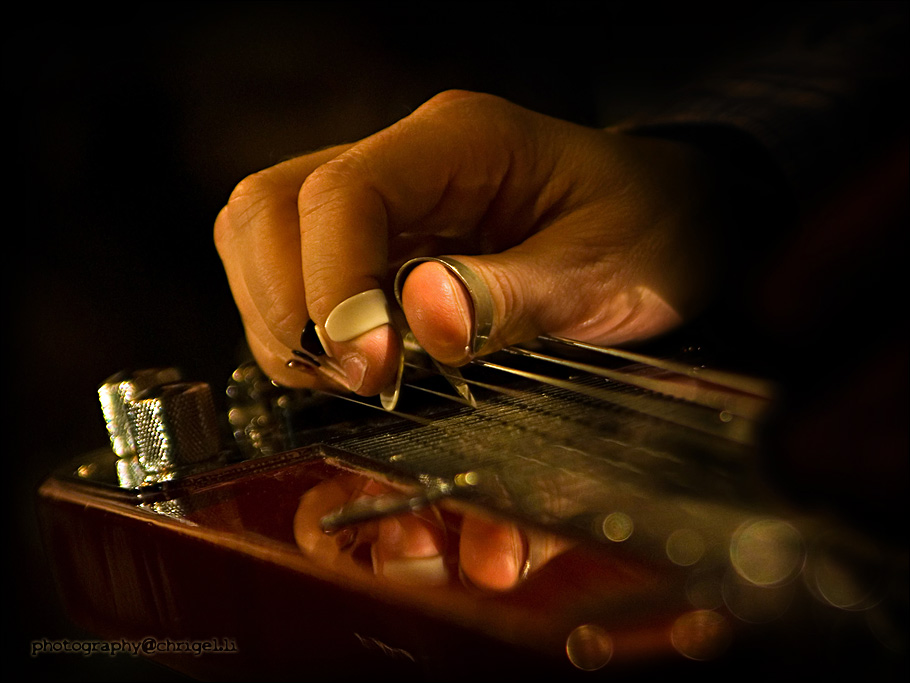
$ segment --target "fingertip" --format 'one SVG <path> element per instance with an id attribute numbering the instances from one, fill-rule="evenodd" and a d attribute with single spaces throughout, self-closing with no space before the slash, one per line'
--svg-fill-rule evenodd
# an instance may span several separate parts
<path id="1" fill-rule="evenodd" d="M 460 568 L 463 575 L 476 587 L 493 591 L 506 591 L 512 589 L 519 583 L 526 553 L 526 542 L 522 533 L 514 524 L 490 520 L 474 515 L 465 515 L 462 524 L 459 554 Z"/>
<path id="2" fill-rule="evenodd" d="M 379 394 L 385 408 L 390 387 L 397 387 L 401 372 L 403 359 L 403 345 L 384 291 L 377 287 L 357 293 L 337 303 L 327 315 L 323 324 L 309 323 L 301 336 L 301 345 L 306 352 L 316 355 L 320 364 L 320 371 L 338 378 L 347 390 L 365 396 L 373 396 Z"/>
<path id="3" fill-rule="evenodd" d="M 248 327 L 246 338 L 251 352 L 258 366 L 272 382 L 284 387 L 296 389 L 312 389 L 328 387 L 328 383 L 322 377 L 315 366 L 296 356 L 275 339 L 267 334 L 261 337 Z"/>
<path id="4" fill-rule="evenodd" d="M 354 339 L 344 342 L 331 342 L 332 358 L 326 365 L 335 366 L 340 371 L 349 390 L 363 396 L 374 396 L 381 393 L 396 382 L 402 351 L 400 336 L 392 325 L 386 324 L 361 334 Z"/>
<path id="5" fill-rule="evenodd" d="M 422 347 L 432 356 L 441 362 L 451 365 L 460 365 L 471 358 L 471 340 L 474 313 L 472 300 L 466 288 L 441 263 L 429 261 L 415 267 L 405 281 L 402 290 L 402 305 L 411 330 Z"/>

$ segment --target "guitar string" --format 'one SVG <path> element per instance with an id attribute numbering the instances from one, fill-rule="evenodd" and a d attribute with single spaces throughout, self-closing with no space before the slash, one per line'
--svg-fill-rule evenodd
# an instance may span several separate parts
<path id="1" fill-rule="evenodd" d="M 407 432 L 407 444 L 403 446 L 399 434 L 380 434 L 350 440 L 347 445 L 388 462 L 408 460 L 412 468 L 442 472 L 451 478 L 457 470 L 479 466 L 488 473 L 508 468 L 514 489 L 516 470 L 523 470 L 522 480 L 550 481 L 555 468 L 562 471 L 560 490 L 563 499 L 567 491 L 574 490 L 579 499 L 582 488 L 588 495 L 597 488 L 590 476 L 592 458 L 598 457 L 590 448 L 592 439 L 598 439 L 599 454 L 609 451 L 610 458 L 599 458 L 601 474 L 612 472 L 608 477 L 599 476 L 594 479 L 614 479 L 617 467 L 624 468 L 644 477 L 648 467 L 634 466 L 632 454 L 663 458 L 659 469 L 664 470 L 664 479 L 675 478 L 677 483 L 692 473 L 680 477 L 680 467 L 666 471 L 667 462 L 674 460 L 673 454 L 655 452 L 643 447 L 602 438 L 602 425 L 583 424 L 578 415 L 550 415 L 542 430 L 534 421 L 541 410 L 539 405 L 528 406 L 528 402 L 540 402 L 540 392 L 528 393 L 467 378 L 472 386 L 490 391 L 510 401 L 507 414 L 500 403 L 485 402 L 481 410 L 459 410 L 457 414 L 433 420 L 402 413 L 424 427 Z M 553 387 L 577 397 L 583 396 L 667 421 L 666 401 L 644 399 L 633 390 L 631 397 L 618 390 L 609 391 L 572 382 L 566 382 L 482 361 L 479 365 L 488 369 L 503 371 Z M 363 510 L 347 512 L 343 510 L 334 515 L 331 522 L 336 528 L 355 519 L 362 519 Z M 526 507 L 532 497 L 533 487 L 521 486 L 521 494 L 506 497 L 514 505 L 517 499 Z M 464 406 L 465 401 L 409 383 L 409 388 L 425 391 Z M 706 431 L 717 436 L 743 436 L 728 429 L 712 429 Z M 566 466 L 565 457 L 572 452 L 576 455 L 572 467 Z M 558 443 L 559 459 L 554 459 L 550 451 L 554 442 Z M 683 426 L 693 428 L 691 417 L 685 420 L 675 420 Z M 521 468 L 513 468 L 516 456 L 526 465 Z M 554 428 L 560 424 L 571 427 L 558 432 Z M 566 486 L 566 476 L 574 480 L 575 486 Z M 535 454 L 548 454 L 548 459 L 540 460 Z M 409 506 L 414 504 L 403 499 L 401 505 Z M 545 467 L 551 474 L 542 473 L 539 467 Z M 585 460 L 586 467 L 578 467 L 580 460 Z M 521 450 L 513 448 L 515 443 L 521 444 Z M 552 401 L 546 409 L 552 413 Z M 718 423 L 723 427 L 729 427 L 729 423 Z"/>
<path id="2" fill-rule="evenodd" d="M 611 356 L 659 369 L 668 371 L 744 393 L 771 400 L 777 394 L 773 383 L 757 378 L 705 367 L 694 366 L 676 361 L 658 358 L 613 347 L 606 347 L 556 336 L 542 335 L 541 340 L 561 345 Z"/>
<path id="3" fill-rule="evenodd" d="M 508 347 L 503 352 L 553 363 L 565 367 L 638 387 L 657 394 L 662 394 L 719 411 L 723 411 L 751 419 L 758 418 L 767 407 L 768 401 L 754 396 L 720 391 L 701 386 L 698 379 L 696 385 L 688 381 L 681 383 L 672 378 L 660 377 L 660 378 L 603 368 L 589 364 L 563 359 L 517 347 Z"/>

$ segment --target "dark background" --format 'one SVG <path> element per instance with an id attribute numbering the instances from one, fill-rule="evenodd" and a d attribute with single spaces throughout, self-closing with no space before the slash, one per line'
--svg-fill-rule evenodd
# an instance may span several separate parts
<path id="1" fill-rule="evenodd" d="M 781 20 L 779 3 L 735 3 L 735 9 L 687 3 L 684 12 L 651 4 L 617 2 L 540 5 L 478 4 L 266 3 L 156 4 L 131 6 L 129 16 L 76 17 L 70 22 L 26 12 L 26 19 L 9 25 L 4 52 L 8 153 L 4 262 L 8 381 L 4 398 L 7 418 L 6 479 L 12 580 L 7 580 L 7 658 L 31 680 L 167 679 L 173 675 L 137 660 L 27 655 L 31 639 L 79 637 L 79 631 L 61 614 L 34 517 L 35 489 L 54 467 L 107 441 L 95 391 L 100 380 L 122 369 L 176 364 L 189 376 L 222 388 L 240 357 L 242 330 L 211 238 L 214 218 L 238 180 L 289 156 L 334 143 L 357 140 L 400 119 L 436 93 L 451 87 L 493 92 L 529 108 L 588 125 L 607 125 L 651 104 L 722 54 L 744 51 L 753 32 L 763 34 Z"/>

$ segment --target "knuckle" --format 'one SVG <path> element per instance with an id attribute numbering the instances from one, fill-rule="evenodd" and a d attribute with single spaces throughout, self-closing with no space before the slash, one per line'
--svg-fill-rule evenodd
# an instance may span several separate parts
<path id="1" fill-rule="evenodd" d="M 214 242 L 218 253 L 223 256 L 226 254 L 230 240 L 231 231 L 230 224 L 230 219 L 227 215 L 225 209 L 222 209 L 216 218 L 213 231 Z"/>
<path id="2" fill-rule="evenodd" d="M 299 195 L 299 201 L 311 200 L 316 198 L 328 191 L 332 191 L 352 180 L 355 174 L 352 154 L 345 154 L 318 167 L 309 174 L 302 184 Z"/>
<path id="3" fill-rule="evenodd" d="M 344 152 L 320 165 L 311 172 L 304 181 L 303 187 L 318 188 L 336 188 L 361 181 L 366 177 L 372 152 L 372 148 L 368 139 L 353 146 Z"/>
<path id="4" fill-rule="evenodd" d="M 481 96 L 477 93 L 459 89 L 448 89 L 437 94 L 430 99 L 426 104 L 438 106 L 449 104 L 455 102 L 461 102 L 465 100 L 474 100 Z"/>
<path id="5" fill-rule="evenodd" d="M 239 182 L 230 195 L 225 209 L 233 219 L 243 221 L 248 220 L 251 214 L 255 215 L 258 210 L 269 198 L 274 197 L 278 190 L 277 185 L 272 179 L 269 170 L 264 170 L 248 176 Z"/>
<path id="6" fill-rule="evenodd" d="M 478 158 L 489 158 L 502 155 L 503 150 L 510 149 L 517 150 L 527 146 L 534 130 L 530 126 L 534 117 L 526 110 L 496 95 L 459 90 L 449 90 L 438 94 L 428 101 L 416 114 L 444 130 L 453 131 L 461 140 L 472 143 Z"/>
<path id="7" fill-rule="evenodd" d="M 333 204 L 342 204 L 368 184 L 368 164 L 357 150 L 350 151 L 329 161 L 312 171 L 303 182 L 296 197 L 298 212 L 301 220 L 312 213 L 325 209 Z"/>
<path id="8" fill-rule="evenodd" d="M 296 348 L 299 342 L 300 336 L 307 319 L 305 313 L 285 305 L 277 306 L 270 310 L 271 318 L 267 323 L 272 334 L 287 348 Z"/>
<path id="9" fill-rule="evenodd" d="M 450 89 L 439 93 L 431 98 L 424 106 L 430 109 L 436 109 L 447 108 L 452 106 L 465 107 L 489 107 L 493 106 L 498 107 L 502 105 L 503 100 L 497 96 L 470 91 L 455 89 Z"/>
<path id="10" fill-rule="evenodd" d="M 248 176 L 239 182 L 230 195 L 227 202 L 216 218 L 214 231 L 216 244 L 221 249 L 227 244 L 233 235 L 246 226 L 254 222 L 257 216 L 276 200 L 280 189 L 271 176 L 270 170 L 264 170 Z"/>

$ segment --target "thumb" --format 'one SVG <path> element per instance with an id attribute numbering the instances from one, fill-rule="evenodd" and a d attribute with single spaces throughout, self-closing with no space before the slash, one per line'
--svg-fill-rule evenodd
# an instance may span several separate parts
<path id="1" fill-rule="evenodd" d="M 422 347 L 440 362 L 455 366 L 464 364 L 477 355 L 491 353 L 504 347 L 530 340 L 542 334 L 551 334 L 594 343 L 615 344 L 650 337 L 679 325 L 680 316 L 659 292 L 660 288 L 642 275 L 645 270 L 618 265 L 616 258 L 604 257 L 593 260 L 590 255 L 573 253 L 572 248 L 539 252 L 527 242 L 523 247 L 488 256 L 464 256 L 424 259 L 401 272 L 400 300 L 411 330 Z"/>

